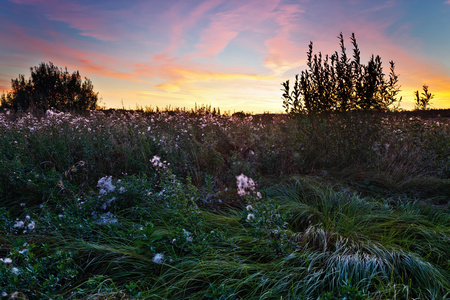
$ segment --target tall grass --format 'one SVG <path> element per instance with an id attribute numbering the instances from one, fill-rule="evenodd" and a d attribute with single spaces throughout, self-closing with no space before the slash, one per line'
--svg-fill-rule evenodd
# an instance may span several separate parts
<path id="1" fill-rule="evenodd" d="M 441 299 L 449 296 L 450 283 L 449 236 L 449 121 L 444 119 L 425 120 L 403 115 L 349 114 L 293 119 L 282 115 L 220 115 L 201 108 L 197 111 L 94 111 L 85 116 L 51 111 L 44 115 L 0 113 L 0 291 L 6 297 L 90 299 L 130 298 L 159 299 L 366 299 Z M 236 176 L 242 173 L 257 181 L 256 190 L 239 197 L 236 187 Z"/>

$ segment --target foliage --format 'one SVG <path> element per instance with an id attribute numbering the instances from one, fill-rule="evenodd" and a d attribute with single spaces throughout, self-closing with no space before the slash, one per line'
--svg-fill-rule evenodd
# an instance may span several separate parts
<path id="1" fill-rule="evenodd" d="M 324 59 L 321 52 L 313 55 L 313 42 L 310 43 L 307 55 L 307 64 L 308 70 L 302 71 L 300 75 L 296 75 L 293 90 L 290 90 L 289 80 L 283 83 L 283 105 L 287 113 L 295 114 L 306 113 L 317 113 L 335 111 L 369 110 L 386 111 L 396 101 L 396 96 L 399 91 L 398 84 L 398 76 L 394 71 L 394 62 L 390 61 L 390 68 L 389 79 L 385 78 L 380 57 L 372 55 L 366 65 L 361 63 L 360 51 L 353 33 L 351 37 L 353 48 L 353 59 L 347 56 L 342 33 L 338 37 L 340 41 L 340 53 L 336 52 L 330 56 L 326 55 Z"/>
<path id="2" fill-rule="evenodd" d="M 71 74 L 65 69 L 59 68 L 51 62 L 47 63 L 42 63 L 38 66 L 30 67 L 31 76 L 27 81 L 24 75 L 20 74 L 18 78 L 12 80 L 12 89 L 11 93 L 2 95 L 1 103 L 3 107 L 10 107 L 20 111 L 35 110 L 46 110 L 51 108 L 55 108 L 61 110 L 86 110 L 97 108 L 98 93 L 93 92 L 93 83 L 87 78 L 82 79 L 78 71 Z"/>
<path id="3" fill-rule="evenodd" d="M 429 92 L 428 89 L 429 88 L 428 86 L 424 84 L 423 87 L 423 91 L 421 95 L 419 97 L 419 92 L 418 90 L 414 92 L 415 98 L 415 109 L 418 110 L 425 110 L 429 109 L 430 102 L 434 97 L 434 95 Z"/>
<path id="4" fill-rule="evenodd" d="M 450 222 L 448 201 L 450 193 L 449 168 L 450 125 L 444 111 L 430 111 L 385 113 L 355 112 L 292 118 L 282 115 L 213 115 L 209 110 L 187 111 L 95 111 L 79 114 L 50 110 L 39 118 L 30 113 L 14 113 L 8 110 L 0 113 L 0 291 L 4 297 L 68 299 L 441 299 L 448 297 L 450 270 L 449 250 Z"/>

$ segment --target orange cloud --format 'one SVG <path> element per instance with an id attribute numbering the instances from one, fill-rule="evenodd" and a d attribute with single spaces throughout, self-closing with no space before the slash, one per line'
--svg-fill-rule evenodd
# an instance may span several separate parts
<path id="1" fill-rule="evenodd" d="M 272 77 L 266 76 L 262 76 L 250 74 L 230 73 L 224 73 L 191 69 L 175 68 L 167 72 L 174 78 L 174 80 L 161 84 L 155 86 L 166 91 L 171 92 L 176 92 L 180 90 L 181 86 L 187 83 L 200 82 L 220 81 L 239 80 L 237 79 L 255 80 L 278 81 L 279 79 Z"/>

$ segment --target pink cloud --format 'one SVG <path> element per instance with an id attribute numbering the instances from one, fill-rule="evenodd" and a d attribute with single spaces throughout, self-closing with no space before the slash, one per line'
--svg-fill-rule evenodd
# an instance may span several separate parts
<path id="1" fill-rule="evenodd" d="M 302 15 L 306 12 L 298 5 L 280 5 L 277 10 L 278 11 L 273 12 L 273 17 L 279 29 L 276 31 L 276 35 L 273 38 L 266 40 L 265 45 L 267 48 L 267 53 L 264 62 L 265 66 L 277 74 L 281 74 L 295 66 L 301 65 L 299 64 L 306 59 L 301 54 L 305 52 L 307 45 L 300 47 L 297 42 L 292 40 L 296 37 L 295 36 L 300 34 L 301 32 L 299 24 L 302 24 Z"/>
<path id="2" fill-rule="evenodd" d="M 52 41 L 42 38 L 29 36 L 27 29 L 13 24 L 8 24 L 5 31 L 0 32 L 0 38 L 9 41 L 7 46 L 9 51 L 16 60 L 20 52 L 23 60 L 21 63 L 25 64 L 24 61 L 35 64 L 43 61 L 45 62 L 49 60 L 61 67 L 66 66 L 70 69 L 75 70 L 80 70 L 83 76 L 97 75 L 134 81 L 141 81 L 138 74 L 133 72 L 130 68 L 129 61 L 118 59 L 118 57 L 99 52 L 81 50 L 68 45 L 59 41 Z M 116 71 L 119 68 L 129 71 Z M 33 49 L 30 54 L 27 49 Z M 112 68 L 113 65 L 116 69 Z"/>
<path id="3" fill-rule="evenodd" d="M 164 13 L 162 19 L 166 19 L 170 20 L 170 26 L 169 36 L 170 40 L 169 44 L 164 51 L 163 55 L 172 55 L 175 50 L 183 45 L 186 41 L 185 37 L 186 33 L 190 30 L 201 20 L 205 18 L 209 11 L 215 8 L 224 2 L 226 0 L 212 0 L 210 1 L 206 1 L 202 3 L 197 6 L 190 12 L 186 12 L 187 8 L 185 7 L 186 3 L 181 3 L 181 5 L 175 5 L 171 7 L 168 11 Z"/>
<path id="4" fill-rule="evenodd" d="M 277 7 L 279 1 L 260 0 L 258 1 L 254 0 L 245 2 L 235 1 L 226 2 L 232 7 L 225 9 L 218 13 L 212 14 L 208 16 L 210 22 L 208 26 L 200 32 L 200 37 L 199 42 L 196 46 L 197 50 L 196 54 L 200 56 L 213 56 L 221 52 L 239 33 L 247 30 L 252 31 L 258 31 L 262 29 L 271 16 L 271 12 Z"/>

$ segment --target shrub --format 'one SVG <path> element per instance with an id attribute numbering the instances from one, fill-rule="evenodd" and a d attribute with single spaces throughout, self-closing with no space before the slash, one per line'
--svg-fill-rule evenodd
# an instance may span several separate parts
<path id="1" fill-rule="evenodd" d="M 283 83 L 283 105 L 287 113 L 316 113 L 332 111 L 370 110 L 385 111 L 396 101 L 396 96 L 399 91 L 398 84 L 398 76 L 394 71 L 394 62 L 390 60 L 390 69 L 389 78 L 385 79 L 380 56 L 371 55 L 367 65 L 361 64 L 360 52 L 353 33 L 351 37 L 353 48 L 353 61 L 347 56 L 342 32 L 339 36 L 341 52 L 336 52 L 330 56 L 326 55 L 324 60 L 321 53 L 313 55 L 313 45 L 311 41 L 307 55 L 307 65 L 309 69 L 301 72 L 300 76 L 296 75 L 294 86 L 291 92 L 288 80 Z"/>
<path id="2" fill-rule="evenodd" d="M 31 76 L 27 81 L 24 75 L 20 74 L 18 78 L 12 80 L 12 93 L 2 95 L 1 104 L 4 107 L 11 107 L 17 110 L 25 111 L 29 109 L 32 110 L 41 109 L 46 110 L 53 107 L 62 110 L 83 110 L 94 109 L 97 107 L 98 93 L 93 92 L 93 84 L 88 78 L 82 79 L 78 71 L 70 74 L 65 67 L 65 71 L 50 63 L 41 63 L 39 66 L 30 68 Z"/>

